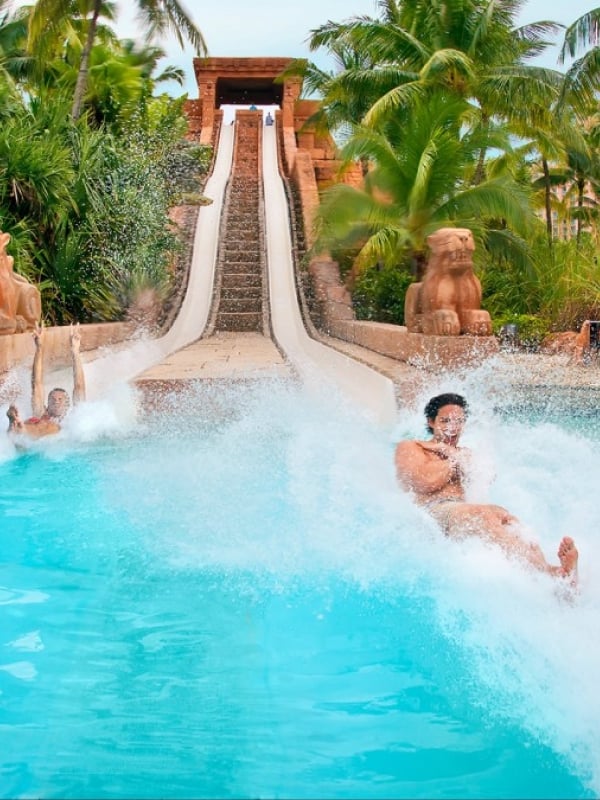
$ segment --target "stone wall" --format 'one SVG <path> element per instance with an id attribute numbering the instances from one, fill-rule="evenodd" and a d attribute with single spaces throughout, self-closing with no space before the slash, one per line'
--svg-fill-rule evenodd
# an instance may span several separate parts
<path id="1" fill-rule="evenodd" d="M 330 331 L 332 335 L 349 342 L 360 345 L 376 352 L 410 364 L 428 369 L 438 369 L 442 367 L 461 367 L 478 364 L 498 352 L 499 346 L 496 337 L 458 336 L 436 336 L 408 332 L 405 326 L 365 321 L 337 319 L 330 320 Z"/>
<path id="2" fill-rule="evenodd" d="M 134 329 L 131 324 L 120 322 L 114 323 L 99 323 L 80 326 L 81 338 L 81 348 L 83 352 L 125 341 L 131 338 Z M 34 352 L 34 344 L 31 332 L 19 334 L 0 336 L 0 376 L 19 364 L 26 362 L 32 363 Z M 46 328 L 44 332 L 44 354 L 45 364 L 60 367 L 70 364 L 70 330 L 68 326 Z"/>

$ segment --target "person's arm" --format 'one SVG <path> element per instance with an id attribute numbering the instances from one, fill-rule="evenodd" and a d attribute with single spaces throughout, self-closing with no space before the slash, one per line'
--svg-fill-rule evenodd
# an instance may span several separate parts
<path id="1" fill-rule="evenodd" d="M 31 384 L 32 391 L 31 398 L 31 402 L 32 412 L 34 417 L 42 417 L 45 411 L 44 394 L 43 355 L 43 336 L 44 330 L 42 325 L 36 323 L 33 333 L 33 337 L 35 346 L 35 351 L 32 369 Z"/>
<path id="2" fill-rule="evenodd" d="M 404 488 L 414 491 L 419 496 L 433 494 L 440 491 L 452 481 L 462 476 L 463 472 L 461 461 L 465 454 L 455 448 L 437 443 L 410 441 L 399 442 L 396 449 L 395 458 L 396 471 L 398 480 Z M 434 457 L 428 454 L 432 453 Z"/>
<path id="3" fill-rule="evenodd" d="M 75 405 L 86 400 L 86 394 L 85 377 L 80 352 L 81 339 L 79 325 L 75 326 L 71 325 L 70 332 L 70 341 L 72 357 L 73 377 L 73 404 Z"/>

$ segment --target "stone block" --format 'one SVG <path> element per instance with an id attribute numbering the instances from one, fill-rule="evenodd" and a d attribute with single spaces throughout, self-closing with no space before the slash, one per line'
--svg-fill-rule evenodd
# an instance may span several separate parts
<path id="1" fill-rule="evenodd" d="M 429 336 L 418 333 L 409 333 L 404 326 L 364 321 L 354 321 L 350 332 L 347 327 L 343 338 L 382 354 L 410 364 L 428 369 L 457 368 L 476 365 L 498 352 L 498 343 L 496 337 L 464 336 Z"/>
<path id="2" fill-rule="evenodd" d="M 134 326 L 127 323 L 118 322 L 116 323 L 99 323 L 87 325 L 81 325 L 81 348 L 83 352 L 118 343 L 130 339 L 134 332 Z M 0 373 L 6 372 L 15 366 L 23 362 L 31 363 L 34 353 L 34 345 L 31 332 L 0 337 Z M 70 330 L 67 326 L 45 328 L 44 336 L 44 349 L 45 363 L 59 366 L 68 365 L 71 359 L 69 342 Z"/>

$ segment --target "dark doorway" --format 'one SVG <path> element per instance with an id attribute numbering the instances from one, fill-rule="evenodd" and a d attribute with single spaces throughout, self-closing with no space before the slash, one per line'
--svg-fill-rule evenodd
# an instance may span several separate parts
<path id="1" fill-rule="evenodd" d="M 283 98 L 283 85 L 274 84 L 272 79 L 266 78 L 219 78 L 217 81 L 215 102 L 217 108 L 224 104 L 239 105 L 277 105 L 281 106 Z"/>

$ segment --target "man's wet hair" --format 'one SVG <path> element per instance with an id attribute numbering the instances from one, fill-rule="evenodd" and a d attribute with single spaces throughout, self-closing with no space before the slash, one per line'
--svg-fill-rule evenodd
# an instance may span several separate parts
<path id="1" fill-rule="evenodd" d="M 466 416 L 469 411 L 467 402 L 462 395 L 451 393 L 443 393 L 430 399 L 426 405 L 424 411 L 427 427 L 431 433 L 432 429 L 429 420 L 435 420 L 439 411 L 443 406 L 450 405 L 455 405 L 462 408 Z"/>
<path id="2" fill-rule="evenodd" d="M 66 395 L 68 401 L 69 399 L 68 392 L 64 389 L 60 387 L 55 387 L 49 392 L 48 397 L 56 393 L 60 393 Z"/>

